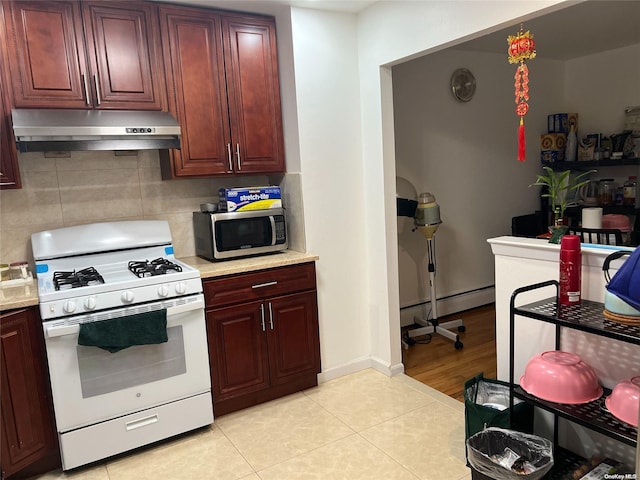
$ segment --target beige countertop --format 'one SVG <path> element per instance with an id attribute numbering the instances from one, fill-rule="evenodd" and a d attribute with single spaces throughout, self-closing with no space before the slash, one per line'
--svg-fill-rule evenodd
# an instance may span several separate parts
<path id="1" fill-rule="evenodd" d="M 211 262 L 199 257 L 189 257 L 179 258 L 179 260 L 199 270 L 203 279 L 214 277 L 259 270 L 315 261 L 320 257 L 315 255 L 288 250 L 267 255 L 217 262 Z M 23 285 L 0 288 L 0 310 L 2 311 L 38 305 L 38 296 L 37 281 L 33 280 Z"/>
<path id="2" fill-rule="evenodd" d="M 320 257 L 310 254 L 288 250 L 286 251 L 266 255 L 223 261 L 213 262 L 197 257 L 185 257 L 179 258 L 179 260 L 199 270 L 203 279 L 214 277 L 278 267 L 316 261 Z"/>
<path id="3" fill-rule="evenodd" d="M 22 285 L 0 288 L 0 310 L 4 311 L 5 310 L 15 309 L 38 305 L 38 295 L 37 280 L 32 280 Z"/>

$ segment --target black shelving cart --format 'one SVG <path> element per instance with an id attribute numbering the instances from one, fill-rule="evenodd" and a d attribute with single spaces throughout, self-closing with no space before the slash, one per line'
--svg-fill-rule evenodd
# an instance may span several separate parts
<path id="1" fill-rule="evenodd" d="M 555 403 L 540 399 L 526 392 L 514 382 L 515 334 L 515 318 L 520 316 L 537 320 L 555 325 L 555 349 L 561 350 L 560 332 L 564 328 L 573 329 L 631 344 L 640 345 L 640 327 L 624 325 L 609 320 L 603 316 L 604 304 L 586 300 L 577 305 L 559 305 L 558 300 L 559 284 L 555 279 L 515 289 L 511 297 L 510 306 L 510 350 L 509 365 L 510 411 L 513 411 L 513 404 L 516 397 L 553 414 L 554 418 L 554 468 L 543 478 L 548 479 L 559 479 L 577 467 L 585 460 L 558 445 L 558 417 L 562 418 L 614 439 L 627 445 L 637 448 L 638 429 L 618 420 L 604 408 L 604 399 L 612 392 L 606 388 L 599 399 L 585 404 L 573 405 Z M 516 306 L 518 295 L 551 286 L 556 288 L 556 296 L 520 306 Z"/>

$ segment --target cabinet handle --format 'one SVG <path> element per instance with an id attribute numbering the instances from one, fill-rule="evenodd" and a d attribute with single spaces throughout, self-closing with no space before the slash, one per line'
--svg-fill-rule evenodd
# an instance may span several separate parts
<path id="1" fill-rule="evenodd" d="M 99 82 L 97 75 L 98 74 L 94 74 L 93 76 L 94 78 L 94 82 L 96 90 L 96 93 L 97 105 L 100 105 L 101 103 L 100 93 Z"/>
<path id="2" fill-rule="evenodd" d="M 260 308 L 261 318 L 261 323 L 263 333 L 265 331 L 266 331 L 265 325 L 264 310 L 264 304 L 261 304 Z"/>
<path id="3" fill-rule="evenodd" d="M 232 155 L 231 150 L 231 144 L 227 142 L 228 163 L 229 165 L 229 170 L 230 172 L 233 171 Z"/>
<path id="4" fill-rule="evenodd" d="M 277 285 L 278 282 L 276 281 L 270 281 L 272 282 L 267 282 L 265 283 L 252 285 L 251 289 L 252 288 L 253 289 L 261 288 L 269 286 Z"/>
<path id="5" fill-rule="evenodd" d="M 81 74 L 84 87 L 84 89 L 86 105 L 90 105 L 90 99 L 88 85 L 86 75 L 87 74 L 83 73 Z"/>
<path id="6" fill-rule="evenodd" d="M 14 185 L 17 183 L 13 182 L 0 182 L 0 186 L 5 186 Z"/>
<path id="7" fill-rule="evenodd" d="M 272 306 L 271 302 L 268 303 L 269 311 L 269 318 L 270 326 L 271 330 L 274 330 Z"/>
<path id="8" fill-rule="evenodd" d="M 236 144 L 236 149 L 237 165 L 239 172 L 241 169 L 241 160 L 240 149 L 239 144 Z"/>

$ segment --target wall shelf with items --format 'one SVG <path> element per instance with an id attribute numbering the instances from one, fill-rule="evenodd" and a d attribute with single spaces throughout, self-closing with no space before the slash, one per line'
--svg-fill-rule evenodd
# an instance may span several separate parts
<path id="1" fill-rule="evenodd" d="M 510 352 L 509 363 L 510 411 L 513 411 L 514 398 L 518 398 L 553 414 L 554 418 L 554 445 L 558 450 L 558 418 L 562 418 L 637 449 L 638 429 L 617 419 L 604 406 L 604 400 L 612 392 L 605 388 L 602 396 L 593 402 L 574 405 L 556 403 L 544 400 L 528 393 L 514 381 L 515 347 L 515 317 L 524 317 L 555 325 L 555 349 L 561 351 L 560 334 L 563 328 L 576 330 L 630 344 L 640 345 L 640 327 L 620 324 L 609 320 L 603 316 L 604 304 L 583 299 L 580 305 L 558 305 L 558 296 L 559 284 L 555 279 L 515 289 L 511 297 L 510 308 Z M 521 294 L 552 286 L 556 287 L 556 296 L 516 307 L 517 299 Z M 552 474 L 547 478 L 561 478 Z"/>
<path id="2" fill-rule="evenodd" d="M 602 167 L 629 166 L 635 166 L 640 165 L 640 157 L 632 157 L 634 158 L 611 159 L 584 161 L 575 161 L 567 162 L 563 161 L 559 162 L 542 162 L 542 166 L 548 166 L 557 171 L 572 170 L 588 170 L 593 168 Z"/>

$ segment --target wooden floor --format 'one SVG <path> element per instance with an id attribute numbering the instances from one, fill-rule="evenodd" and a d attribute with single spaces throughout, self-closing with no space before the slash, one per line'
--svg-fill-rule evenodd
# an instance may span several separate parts
<path id="1" fill-rule="evenodd" d="M 464 346 L 461 350 L 455 350 L 452 341 L 440 335 L 433 334 L 428 344 L 417 343 L 407 349 L 403 349 L 403 361 L 407 375 L 460 401 L 464 401 L 463 394 L 464 382 L 482 371 L 486 378 L 496 378 L 497 373 L 495 333 L 495 306 L 492 304 L 439 319 L 440 323 L 462 317 L 466 331 L 459 334 Z M 418 342 L 429 340 L 426 336 L 414 338 Z"/>

